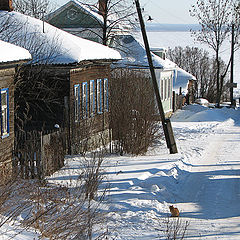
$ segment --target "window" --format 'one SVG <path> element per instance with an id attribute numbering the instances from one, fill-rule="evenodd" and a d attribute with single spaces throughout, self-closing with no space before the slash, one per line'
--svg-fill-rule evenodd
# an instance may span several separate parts
<path id="1" fill-rule="evenodd" d="M 1 90 L 1 123 L 1 134 L 2 138 L 9 136 L 9 89 L 7 88 Z"/>
<path id="2" fill-rule="evenodd" d="M 74 85 L 74 98 L 75 112 L 74 116 L 75 114 L 74 118 L 75 116 L 75 122 L 78 122 L 80 118 L 80 85 L 78 84 L 76 85 Z"/>
<path id="3" fill-rule="evenodd" d="M 109 106 L 108 101 L 108 80 L 106 77 L 104 80 L 104 111 L 108 111 Z"/>
<path id="4" fill-rule="evenodd" d="M 160 96 L 161 94 L 161 100 L 164 100 L 164 79 L 161 78 L 160 82 L 161 84 L 161 91 Z"/>
<path id="5" fill-rule="evenodd" d="M 97 79 L 97 113 L 100 114 L 102 113 L 102 81 L 101 79 Z"/>
<path id="6" fill-rule="evenodd" d="M 87 82 L 83 82 L 85 83 L 82 83 L 82 116 L 83 118 L 87 118 L 88 114 L 88 103 L 87 99 L 88 93 L 87 95 L 88 91 L 88 87 Z"/>
<path id="7" fill-rule="evenodd" d="M 172 98 L 172 86 L 171 81 L 172 83 L 170 76 L 168 79 L 168 97 L 169 99 Z"/>
<path id="8" fill-rule="evenodd" d="M 167 100 L 168 96 L 167 97 L 168 91 L 168 80 L 166 77 L 164 80 L 165 84 L 164 85 L 164 100 Z"/>
<path id="9" fill-rule="evenodd" d="M 90 106 L 90 116 L 93 116 L 95 111 L 95 84 L 94 80 L 91 80 L 90 83 L 90 90 L 89 88 L 90 100 L 89 104 Z"/>

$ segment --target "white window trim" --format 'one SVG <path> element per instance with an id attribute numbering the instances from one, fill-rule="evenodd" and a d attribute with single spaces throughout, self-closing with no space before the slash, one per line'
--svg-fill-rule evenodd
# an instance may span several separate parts
<path id="1" fill-rule="evenodd" d="M 102 100 L 102 79 L 97 79 L 97 87 L 96 85 L 97 89 L 97 112 L 98 114 L 102 114 L 103 113 Z"/>
<path id="2" fill-rule="evenodd" d="M 83 82 L 82 85 L 82 118 L 85 119 L 88 117 L 88 84 L 87 82 Z"/>
<path id="3" fill-rule="evenodd" d="M 90 116 L 93 117 L 95 113 L 95 82 L 94 80 L 90 80 L 89 89 L 89 100 L 90 112 Z"/>
<path id="4" fill-rule="evenodd" d="M 75 107 L 74 112 L 74 116 L 75 122 L 78 122 L 80 119 L 80 86 L 81 85 L 77 84 L 75 85 L 74 86 L 74 104 L 75 102 L 74 107 Z"/>
<path id="5" fill-rule="evenodd" d="M 103 108 L 104 106 L 104 111 L 108 112 L 109 110 L 109 85 L 108 78 L 104 78 L 103 82 L 104 90 L 104 101 Z"/>
<path id="6" fill-rule="evenodd" d="M 0 103 L 1 117 L 1 135 L 2 139 L 8 137 L 10 132 L 9 119 L 9 88 L 3 88 L 5 89 L 1 89 Z M 5 94 L 6 94 L 6 104 L 2 105 L 2 95 Z M 5 114 L 3 117 L 3 112 L 5 112 Z M 5 122 L 4 120 L 5 117 Z M 5 124 L 5 128 L 4 126 Z"/>

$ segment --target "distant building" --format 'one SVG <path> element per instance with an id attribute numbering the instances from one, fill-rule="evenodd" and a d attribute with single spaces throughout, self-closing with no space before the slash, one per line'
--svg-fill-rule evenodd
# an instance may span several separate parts
<path id="1" fill-rule="evenodd" d="M 103 41 L 103 30 L 104 22 L 103 15 L 105 11 L 106 5 L 106 0 L 98 0 L 98 4 L 95 6 L 90 6 L 81 2 L 77 0 L 71 0 L 46 17 L 46 21 L 52 25 L 63 30 L 80 37 L 100 43 L 104 42 Z M 110 28 L 113 35 L 117 34 L 121 34 L 125 33 L 129 31 L 129 26 L 126 24 L 123 25 L 123 20 L 118 21 L 118 17 L 113 14 L 109 14 L 106 25 Z"/>
<path id="2" fill-rule="evenodd" d="M 52 25 L 63 30 L 80 37 L 97 42 L 101 43 L 102 41 L 101 37 L 102 33 L 102 29 L 101 25 L 103 24 L 103 18 L 99 11 L 95 8 L 91 8 L 81 3 L 77 0 L 71 0 L 46 17 L 46 21 Z"/>

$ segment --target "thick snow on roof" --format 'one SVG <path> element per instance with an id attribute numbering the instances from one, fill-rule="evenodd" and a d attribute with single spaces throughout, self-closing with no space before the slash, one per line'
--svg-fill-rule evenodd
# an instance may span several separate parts
<path id="1" fill-rule="evenodd" d="M 15 12 L 0 11 L 0 19 L 7 19 L 6 22 L 0 20 L 0 27 L 4 27 L 7 23 L 11 23 L 0 34 L 0 39 L 5 40 L 9 42 L 25 48 L 29 50 L 33 57 L 33 62 L 46 62 L 54 64 L 65 64 L 78 63 L 85 60 L 98 60 L 102 59 L 109 60 L 116 60 L 121 58 L 120 54 L 116 51 L 100 44 L 72 35 L 53 26 L 47 23 L 44 23 L 40 20 Z"/>
<path id="2" fill-rule="evenodd" d="M 190 80 L 196 80 L 196 78 L 192 75 L 184 70 L 178 67 L 174 72 L 173 87 L 173 91 L 176 91 L 174 92 L 179 93 L 180 86 L 182 90 L 182 94 L 185 95 L 188 93 L 188 84 Z"/>
<path id="3" fill-rule="evenodd" d="M 121 56 L 122 56 L 122 60 L 114 64 L 115 66 L 120 67 L 144 68 L 149 68 L 148 60 L 145 48 L 144 47 L 134 36 L 130 35 L 120 35 L 115 37 L 115 41 L 112 43 L 112 47 L 120 52 Z M 155 68 L 166 69 L 173 69 L 175 66 L 175 64 L 169 60 L 164 60 L 158 56 L 152 53 L 151 52 L 153 63 Z"/>
<path id="4" fill-rule="evenodd" d="M 12 62 L 17 61 L 23 60 L 27 60 L 31 59 L 31 54 L 25 49 L 14 45 L 0 40 L 0 50 L 1 48 L 0 55 L 0 63 Z"/>

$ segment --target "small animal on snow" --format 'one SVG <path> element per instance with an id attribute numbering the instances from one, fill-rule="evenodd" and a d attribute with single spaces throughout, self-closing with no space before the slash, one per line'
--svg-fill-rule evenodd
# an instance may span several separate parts
<path id="1" fill-rule="evenodd" d="M 172 205 L 170 206 L 169 207 L 171 213 L 171 217 L 179 217 L 179 212 L 178 208 L 176 208 Z"/>

